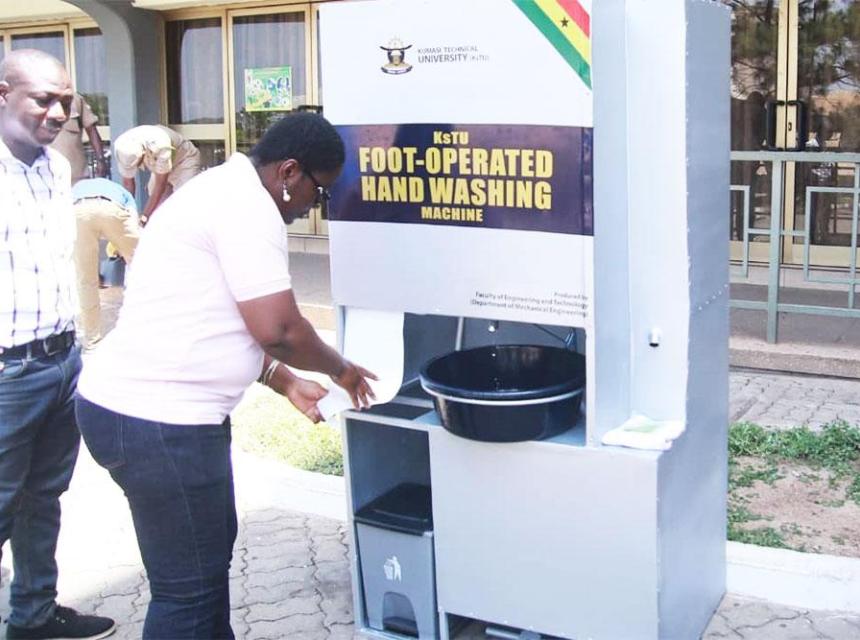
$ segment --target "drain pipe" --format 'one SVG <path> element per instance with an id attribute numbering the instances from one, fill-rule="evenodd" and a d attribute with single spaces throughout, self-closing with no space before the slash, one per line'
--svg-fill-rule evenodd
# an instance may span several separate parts
<path id="1" fill-rule="evenodd" d="M 563 338 L 546 328 L 538 324 L 533 324 L 534 327 L 562 342 L 567 350 L 577 351 L 576 330 L 572 328 L 564 338 Z"/>
<path id="2" fill-rule="evenodd" d="M 457 351 L 463 350 L 462 349 L 464 337 L 465 323 L 465 317 L 459 317 L 457 324 L 456 334 L 454 350 Z"/>

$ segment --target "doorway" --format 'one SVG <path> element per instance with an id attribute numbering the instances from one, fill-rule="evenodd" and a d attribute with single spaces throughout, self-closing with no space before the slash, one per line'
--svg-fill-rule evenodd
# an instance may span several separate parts
<path id="1" fill-rule="evenodd" d="M 796 161 L 785 162 L 779 213 L 785 235 L 780 247 L 782 264 L 807 264 L 814 267 L 847 268 L 851 261 L 851 249 L 857 247 L 857 180 L 854 163 L 829 154 L 860 151 L 860 0 L 724 0 L 733 9 L 732 36 L 731 133 L 733 151 L 784 151 L 796 154 Z M 773 165 L 765 159 L 732 161 L 732 200 L 731 223 L 732 259 L 743 259 L 745 197 L 749 228 L 749 261 L 767 262 L 769 236 L 755 231 L 770 228 Z M 815 153 L 828 153 L 826 161 L 818 162 Z M 809 249 L 805 259 L 804 247 L 808 238 Z"/>
<path id="2" fill-rule="evenodd" d="M 190 9 L 169 13 L 166 23 L 166 107 L 169 125 L 193 141 L 201 151 L 206 168 L 219 164 L 236 151 L 247 154 L 270 124 L 288 112 L 301 109 L 319 110 L 317 17 L 315 4 L 301 3 L 251 8 L 246 7 Z M 327 236 L 327 212 L 324 206 L 312 209 L 307 218 L 297 220 L 288 227 L 291 236 Z"/>

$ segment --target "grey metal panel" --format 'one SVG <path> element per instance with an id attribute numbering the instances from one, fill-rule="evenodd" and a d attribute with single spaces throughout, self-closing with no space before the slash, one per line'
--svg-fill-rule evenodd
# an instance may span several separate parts
<path id="1" fill-rule="evenodd" d="M 405 382 L 416 378 L 421 367 L 430 359 L 454 350 L 457 322 L 455 317 L 407 314 L 404 319 L 404 373 L 403 378 Z"/>
<path id="2" fill-rule="evenodd" d="M 467 319 L 464 331 L 463 349 L 492 345 L 509 344 L 526 344 L 543 345 L 555 347 L 564 347 L 564 340 L 571 330 L 576 331 L 578 352 L 583 352 L 585 335 L 584 330 L 554 325 L 537 325 L 528 323 L 505 321 L 496 323 L 491 330 L 491 321 L 480 319 Z"/>
<path id="3" fill-rule="evenodd" d="M 442 429 L 429 430 L 437 570 L 437 592 L 440 609 L 447 612 L 563 637 L 599 640 L 643 640 L 657 637 L 657 466 L 660 454 L 615 448 L 587 448 L 541 443 L 495 444 L 470 441 L 452 435 Z"/>
<path id="4" fill-rule="evenodd" d="M 627 48 L 627 77 L 629 238 L 632 374 L 631 391 L 632 409 L 658 419 L 682 418 L 684 411 L 684 394 L 680 392 L 686 385 L 687 340 L 689 305 L 686 191 L 686 134 L 684 123 L 688 115 L 685 100 L 685 0 L 627 0 L 624 36 Z M 658 329 L 662 335 L 659 347 L 649 347 L 648 334 L 653 329 Z"/>
<path id="5" fill-rule="evenodd" d="M 725 546 L 726 524 L 728 390 L 728 307 L 723 303 L 710 305 L 691 319 L 690 372 L 687 396 L 687 431 L 662 458 L 659 473 L 659 515 L 661 582 L 660 590 L 661 638 L 682 640 L 699 637 L 725 591 Z"/>
<path id="6" fill-rule="evenodd" d="M 729 208 L 730 101 L 728 88 L 730 79 L 730 8 L 701 0 L 687 0 L 687 81 L 686 96 L 688 117 L 686 125 L 687 135 L 687 189 L 688 241 L 690 260 L 690 291 L 692 308 L 706 304 L 716 295 L 727 295 L 729 260 Z"/>
<path id="7" fill-rule="evenodd" d="M 412 535 L 362 523 L 356 523 L 357 542 L 362 564 L 362 578 L 368 622 L 373 629 L 384 630 L 386 609 L 385 601 L 388 594 L 396 594 L 408 600 L 410 607 L 401 607 L 401 611 L 388 611 L 389 615 L 406 617 L 416 623 L 420 640 L 435 640 L 438 636 L 438 619 L 436 606 L 432 532 L 421 535 Z M 395 562 L 396 569 L 389 564 Z"/>
<path id="8" fill-rule="evenodd" d="M 625 29 L 624 0 L 602 0 L 592 5 L 594 100 L 594 266 L 594 319 L 595 361 L 593 369 L 596 389 L 594 424 L 589 425 L 589 442 L 597 443 L 605 432 L 620 425 L 630 414 L 630 317 L 627 212 L 627 113 L 620 106 L 627 101 L 625 41 L 617 36 Z"/>
<path id="9" fill-rule="evenodd" d="M 346 433 L 347 455 L 349 459 L 349 482 L 352 504 L 348 512 L 352 513 L 400 483 L 409 482 L 430 485 L 430 474 L 428 441 L 426 432 L 346 419 Z"/>
<path id="10" fill-rule="evenodd" d="M 345 485 L 346 510 L 348 523 L 349 549 L 349 561 L 352 592 L 353 609 L 356 628 L 361 628 L 367 625 L 363 591 L 361 584 L 360 564 L 357 551 L 356 534 L 353 519 L 353 503 L 351 482 L 352 474 L 349 451 L 349 441 L 347 435 L 346 420 L 342 414 L 334 419 L 341 431 L 342 449 L 344 453 L 343 458 Z M 335 317 L 338 349 L 343 350 L 344 325 L 346 309 L 341 306 L 335 306 Z"/>
<path id="11" fill-rule="evenodd" d="M 687 183 L 687 235 L 690 257 L 690 299 L 688 366 L 686 397 L 686 432 L 662 459 L 659 472 L 660 586 L 660 638 L 670 640 L 700 637 L 725 591 L 725 550 L 726 444 L 728 413 L 728 257 L 729 113 L 728 86 L 730 59 L 730 12 L 725 6 L 701 0 L 685 0 L 686 21 Z"/>

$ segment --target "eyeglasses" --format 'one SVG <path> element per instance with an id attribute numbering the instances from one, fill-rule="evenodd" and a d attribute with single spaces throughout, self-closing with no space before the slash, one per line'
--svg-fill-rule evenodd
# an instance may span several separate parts
<path id="1" fill-rule="evenodd" d="M 316 178 L 308 171 L 303 170 L 303 173 L 310 178 L 317 192 L 315 200 L 315 205 L 320 205 L 324 202 L 328 202 L 331 198 L 331 194 L 329 190 L 318 182 Z"/>

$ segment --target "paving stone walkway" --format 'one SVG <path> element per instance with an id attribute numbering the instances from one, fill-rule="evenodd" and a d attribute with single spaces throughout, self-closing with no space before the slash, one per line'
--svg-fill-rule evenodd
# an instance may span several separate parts
<path id="1" fill-rule="evenodd" d="M 855 425 L 860 424 L 860 380 L 758 373 L 749 371 L 737 371 L 730 374 L 730 421 L 747 421 L 775 428 L 787 428 L 804 425 L 816 430 L 836 420 L 842 420 Z"/>

